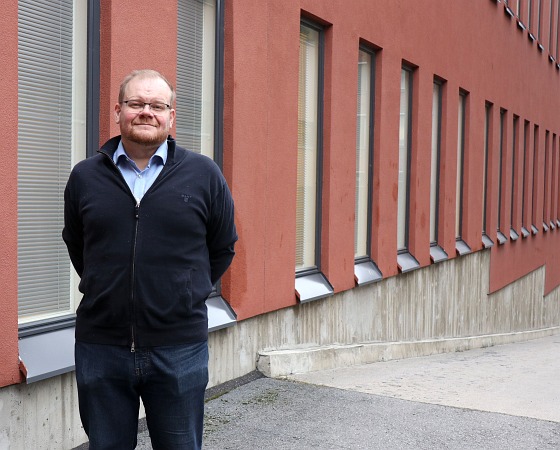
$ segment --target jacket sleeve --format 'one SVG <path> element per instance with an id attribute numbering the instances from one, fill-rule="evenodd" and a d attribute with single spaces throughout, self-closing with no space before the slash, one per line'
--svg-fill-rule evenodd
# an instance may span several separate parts
<path id="1" fill-rule="evenodd" d="M 230 265 L 235 254 L 234 245 L 238 238 L 234 221 L 234 203 L 229 189 L 224 179 L 221 190 L 213 202 L 211 210 L 211 216 L 207 228 L 207 245 L 209 253 L 211 269 L 211 281 L 213 286 L 220 279 Z"/>
<path id="2" fill-rule="evenodd" d="M 76 182 L 74 173 L 72 173 L 67 183 L 64 194 L 64 227 L 62 233 L 62 237 L 67 247 L 71 261 L 77 273 L 81 278 L 84 267 L 83 258 L 83 247 L 84 243 L 83 236 L 83 228 L 81 218 L 79 212 L 79 208 Z"/>

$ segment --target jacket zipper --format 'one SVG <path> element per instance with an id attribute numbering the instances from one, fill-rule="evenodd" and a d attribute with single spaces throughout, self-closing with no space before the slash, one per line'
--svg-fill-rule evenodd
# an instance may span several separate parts
<path id="1" fill-rule="evenodd" d="M 135 335 L 134 328 L 135 306 L 135 292 L 134 288 L 135 272 L 136 248 L 138 231 L 139 215 L 140 202 L 137 198 L 135 208 L 135 227 L 134 238 L 133 251 L 131 272 L 131 291 L 132 309 L 131 332 L 131 352 L 135 352 Z"/>
<path id="2" fill-rule="evenodd" d="M 134 291 L 135 269 L 136 250 L 138 229 L 139 213 L 140 201 L 134 197 L 120 170 L 110 155 L 103 151 L 99 150 L 99 153 L 104 155 L 109 159 L 116 171 L 134 199 L 135 201 L 135 208 L 134 212 L 135 216 L 135 226 L 133 244 L 133 253 L 131 267 L 131 298 L 132 310 L 130 328 L 131 326 L 131 343 L 130 350 L 133 354 L 135 351 L 135 331 L 134 327 L 135 309 L 135 295 Z"/>

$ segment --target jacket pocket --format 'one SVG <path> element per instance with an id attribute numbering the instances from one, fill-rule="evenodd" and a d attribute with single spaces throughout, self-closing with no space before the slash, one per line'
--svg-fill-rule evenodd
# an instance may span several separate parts
<path id="1" fill-rule="evenodd" d="M 144 277 L 139 273 L 136 295 L 138 324 L 152 328 L 166 328 L 188 318 L 192 313 L 193 306 L 192 283 L 192 275 L 193 269 L 189 268 L 172 270 L 167 268 L 163 271 L 156 271 L 157 277 L 153 273 Z M 151 280 L 145 283 L 141 280 Z"/>

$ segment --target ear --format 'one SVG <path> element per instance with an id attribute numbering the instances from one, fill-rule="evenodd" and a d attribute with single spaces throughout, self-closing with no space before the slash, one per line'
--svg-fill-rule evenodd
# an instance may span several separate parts
<path id="1" fill-rule="evenodd" d="M 171 109 L 170 112 L 170 127 L 172 127 L 174 123 L 175 117 L 176 114 L 175 109 Z"/>
<path id="2" fill-rule="evenodd" d="M 115 123 L 119 124 L 120 120 L 120 117 L 121 107 L 120 103 L 116 103 L 118 104 L 115 104 L 114 115 Z"/>

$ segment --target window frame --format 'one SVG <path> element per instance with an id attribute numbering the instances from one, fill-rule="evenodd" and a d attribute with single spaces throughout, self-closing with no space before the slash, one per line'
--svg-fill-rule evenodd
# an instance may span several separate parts
<path id="1" fill-rule="evenodd" d="M 358 225 L 358 220 L 363 218 L 363 214 L 360 214 L 359 208 L 356 199 L 355 226 L 354 273 L 355 281 L 357 285 L 365 285 L 382 279 L 382 274 L 372 258 L 371 254 L 372 232 L 373 190 L 374 152 L 374 137 L 375 99 L 375 65 L 376 51 L 362 43 L 359 47 L 359 56 L 363 53 L 369 57 L 369 95 L 365 102 L 367 102 L 369 115 L 367 122 L 367 129 L 365 134 L 367 134 L 367 207 L 365 213 L 365 223 L 362 223 L 366 230 L 365 254 L 359 255 L 357 251 Z M 358 94 L 357 103 L 357 115 L 356 170 L 358 172 L 360 139 L 362 135 L 361 123 L 359 115 L 360 105 L 363 100 Z M 358 195 L 359 184 L 356 183 L 356 198 Z M 359 57 L 358 66 L 359 68 L 360 61 Z M 358 76 L 358 84 L 360 81 Z M 358 90 L 360 89 L 359 83 Z"/>
<path id="2" fill-rule="evenodd" d="M 430 258 L 432 263 L 436 263 L 448 259 L 448 255 L 445 251 L 439 244 L 440 195 L 441 152 L 442 140 L 443 94 L 444 96 L 445 81 L 434 76 L 433 84 L 432 99 L 432 131 L 431 154 L 430 183 Z"/>
<path id="3" fill-rule="evenodd" d="M 458 114 L 458 137 L 457 142 L 456 199 L 456 209 L 455 213 L 456 225 L 455 229 L 456 241 L 456 251 L 458 255 L 468 254 L 472 251 L 470 247 L 463 239 L 463 208 L 465 192 L 463 188 L 464 175 L 465 149 L 465 145 L 467 129 L 468 99 L 469 92 L 461 88 L 459 91 Z"/>
<path id="4" fill-rule="evenodd" d="M 493 125 L 493 109 L 494 105 L 490 102 L 486 100 L 485 105 L 484 141 L 483 158 L 483 178 L 482 201 L 482 241 L 484 248 L 489 248 L 493 246 L 494 242 L 488 234 L 488 220 L 489 200 L 488 183 L 490 174 L 488 169 L 490 165 L 490 149 L 491 137 L 493 133 L 492 127 Z"/>
<path id="5" fill-rule="evenodd" d="M 334 289 L 321 271 L 322 206 L 323 176 L 323 165 L 324 99 L 325 55 L 325 28 L 319 24 L 305 17 L 300 18 L 300 30 L 305 27 L 317 32 L 317 45 L 318 49 L 317 60 L 317 97 L 316 101 L 317 115 L 316 144 L 317 148 L 315 182 L 316 187 L 315 198 L 315 210 L 314 265 L 298 269 L 296 260 L 295 277 L 295 294 L 300 303 L 317 300 L 334 294 Z M 302 73 L 299 67 L 298 74 Z"/>
<path id="6" fill-rule="evenodd" d="M 397 265 L 402 274 L 420 267 L 419 263 L 411 253 L 409 248 L 410 208 L 412 153 L 413 113 L 414 76 L 415 68 L 410 65 L 403 62 L 400 73 L 400 83 L 401 87 L 400 98 L 399 123 L 399 159 L 398 170 L 400 179 L 401 165 L 401 161 L 405 158 L 406 173 L 404 183 L 404 205 L 400 203 L 403 201 L 400 190 L 401 186 L 398 178 L 397 209 Z M 405 131 L 406 135 L 404 141 L 405 145 L 403 154 L 400 140 L 401 126 L 405 123 Z M 403 112 L 402 108 L 403 104 L 403 95 L 405 95 L 406 117 L 404 122 L 402 120 Z M 405 81 L 408 92 L 403 92 L 402 85 L 404 75 Z M 403 233 L 403 247 L 400 246 L 401 232 Z M 402 212 L 405 216 L 400 216 Z"/>

